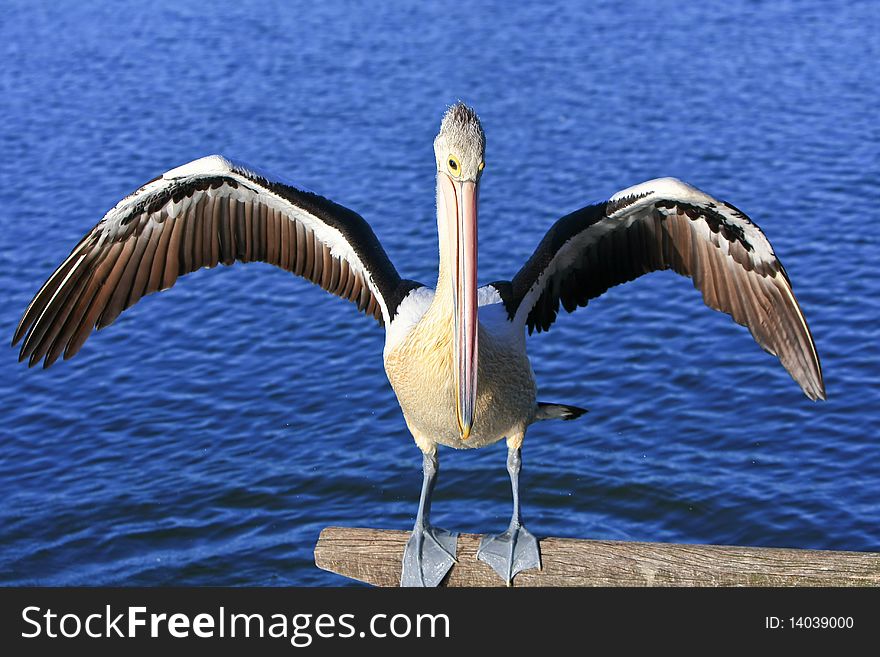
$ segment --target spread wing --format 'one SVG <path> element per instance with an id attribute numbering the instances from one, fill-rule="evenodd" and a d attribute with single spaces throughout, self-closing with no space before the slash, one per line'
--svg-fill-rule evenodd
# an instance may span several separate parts
<path id="1" fill-rule="evenodd" d="M 172 170 L 146 184 L 109 211 L 80 242 L 36 294 L 15 331 L 13 345 L 24 337 L 19 360 L 28 359 L 31 366 L 43 359 L 46 368 L 63 354 L 66 359 L 77 353 L 94 328 L 104 328 L 145 295 L 173 286 L 179 276 L 207 267 L 236 262 L 266 262 L 296 274 L 357 305 L 358 309 L 388 325 L 401 299 L 418 284 L 401 278 L 366 221 L 354 212 L 327 199 L 264 176 L 219 156 L 208 156 Z"/>
<path id="2" fill-rule="evenodd" d="M 501 296 L 512 322 L 528 326 L 529 332 L 548 330 L 557 317 L 560 302 L 569 313 L 613 287 L 653 271 L 669 269 L 691 278 L 708 306 L 732 316 L 737 323 L 745 325 L 762 348 L 775 355 L 811 400 L 826 398 L 819 358 L 808 325 L 794 295 L 787 274 L 760 228 L 734 206 L 716 199 L 674 178 L 654 180 L 623 190 L 604 203 L 585 207 L 557 221 L 512 281 L 493 283 Z"/>

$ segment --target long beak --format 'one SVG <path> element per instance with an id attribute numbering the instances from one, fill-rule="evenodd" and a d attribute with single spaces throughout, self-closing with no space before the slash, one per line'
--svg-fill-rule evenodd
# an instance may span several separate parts
<path id="1" fill-rule="evenodd" d="M 461 439 L 468 440 L 473 425 L 476 402 L 478 362 L 477 241 L 477 183 L 473 181 L 457 181 L 441 173 L 446 180 L 442 183 L 448 233 L 449 262 L 454 264 L 451 271 L 452 277 L 454 328 L 453 342 L 457 395 L 457 414 Z"/>

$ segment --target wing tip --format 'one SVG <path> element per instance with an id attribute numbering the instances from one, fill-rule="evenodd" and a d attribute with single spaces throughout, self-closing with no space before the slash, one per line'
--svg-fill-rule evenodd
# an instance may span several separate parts
<path id="1" fill-rule="evenodd" d="M 806 375 L 795 376 L 792 373 L 792 377 L 797 382 L 805 396 L 814 402 L 827 400 L 826 388 L 821 370 L 817 365 L 816 370 Z"/>
<path id="2" fill-rule="evenodd" d="M 11 346 L 16 346 L 29 332 L 33 327 L 35 323 L 35 316 L 31 314 L 31 310 L 35 310 L 34 305 L 34 300 L 29 305 L 18 324 L 17 325 L 12 338 Z M 43 289 L 42 287 L 35 296 L 35 300 L 39 296 Z"/>

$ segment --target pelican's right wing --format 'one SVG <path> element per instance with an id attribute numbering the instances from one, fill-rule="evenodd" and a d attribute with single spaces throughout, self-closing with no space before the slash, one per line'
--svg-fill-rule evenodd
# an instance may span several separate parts
<path id="1" fill-rule="evenodd" d="M 358 309 L 374 316 L 380 323 L 389 324 L 403 298 L 419 284 L 401 278 L 367 222 L 356 213 L 325 198 L 270 179 L 215 154 L 166 172 L 121 201 L 88 233 L 36 294 L 15 331 L 13 345 L 26 335 L 19 357 L 31 366 L 43 359 L 46 368 L 63 353 L 65 358 L 75 355 L 95 327 L 100 329 L 112 323 L 120 313 L 146 295 L 172 286 L 180 275 L 225 263 L 259 261 L 269 263 L 306 278 L 329 292 L 358 304 Z"/>

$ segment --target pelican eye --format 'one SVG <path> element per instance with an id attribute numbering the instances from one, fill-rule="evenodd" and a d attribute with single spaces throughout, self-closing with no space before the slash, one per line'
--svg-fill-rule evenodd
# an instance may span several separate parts
<path id="1" fill-rule="evenodd" d="M 478 170 L 481 171 L 484 169 L 485 165 L 485 161 L 481 161 L 479 165 Z"/>
<path id="2" fill-rule="evenodd" d="M 448 168 L 450 172 L 453 176 L 458 177 L 461 173 L 461 167 L 458 158 L 453 155 L 449 155 L 447 163 Z"/>

